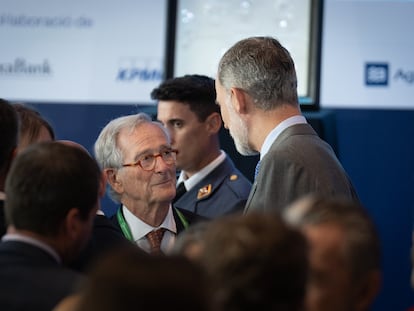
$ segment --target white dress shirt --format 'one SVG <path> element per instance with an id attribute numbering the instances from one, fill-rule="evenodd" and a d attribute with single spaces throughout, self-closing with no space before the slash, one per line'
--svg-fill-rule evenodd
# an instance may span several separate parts
<path id="1" fill-rule="evenodd" d="M 168 253 L 174 245 L 177 232 L 177 229 L 171 206 L 170 205 L 169 210 L 164 220 L 159 227 L 154 227 L 144 222 L 133 214 L 124 206 L 122 206 L 122 209 L 125 220 L 128 225 L 131 232 L 133 238 L 136 243 L 140 248 L 149 253 L 150 251 L 150 245 L 146 236 L 150 232 L 157 229 L 162 228 L 166 228 L 161 244 L 161 249 L 164 253 Z"/>

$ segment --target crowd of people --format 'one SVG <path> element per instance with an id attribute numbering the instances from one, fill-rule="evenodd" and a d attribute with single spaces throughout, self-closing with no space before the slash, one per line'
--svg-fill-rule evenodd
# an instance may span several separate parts
<path id="1" fill-rule="evenodd" d="M 330 146 L 318 136 L 301 113 L 298 98 L 295 65 L 287 49 L 272 37 L 251 37 L 239 41 L 224 53 L 219 63 L 216 79 L 196 74 L 168 79 L 152 91 L 151 97 L 158 102 L 156 120 L 144 113 L 116 117 L 104 125 L 95 142 L 93 155 L 77 142 L 57 139 L 50 123 L 29 105 L 0 100 L 0 285 L 0 310 L 53 310 L 57 311 L 153 309 L 209 310 L 358 311 L 368 310 L 381 286 L 381 247 L 374 223 L 361 203 L 350 179 Z M 238 151 L 244 155 L 260 154 L 253 185 L 239 170 L 221 148 L 218 133 L 223 126 L 228 129 Z M 105 215 L 99 203 L 106 191 L 119 206 L 114 215 Z"/>

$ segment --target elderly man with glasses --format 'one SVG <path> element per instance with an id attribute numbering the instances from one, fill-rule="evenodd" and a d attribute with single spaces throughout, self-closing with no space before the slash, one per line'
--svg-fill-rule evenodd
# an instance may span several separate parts
<path id="1" fill-rule="evenodd" d="M 176 168 L 175 164 L 177 151 L 171 148 L 168 132 L 160 123 L 152 121 L 150 117 L 142 112 L 138 114 L 120 117 L 113 120 L 104 127 L 95 143 L 95 156 L 103 171 L 110 187 L 109 194 L 114 201 L 120 203 L 120 207 L 112 218 L 114 222 L 122 231 L 126 238 L 137 244 L 140 248 L 151 254 L 168 253 L 174 244 L 176 235 L 188 227 L 191 222 L 195 220 L 195 215 L 186 211 L 172 208 L 171 203 L 176 193 Z"/>

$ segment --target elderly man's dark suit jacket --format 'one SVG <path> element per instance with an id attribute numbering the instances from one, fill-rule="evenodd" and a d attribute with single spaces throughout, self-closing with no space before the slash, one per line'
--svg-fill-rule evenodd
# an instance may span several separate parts
<path id="1" fill-rule="evenodd" d="M 184 194 L 174 203 L 174 207 L 187 210 L 191 212 L 202 216 L 211 219 L 228 214 L 233 213 L 242 212 L 244 208 L 251 189 L 251 183 L 234 165 L 230 158 L 227 155 L 225 160 L 191 189 Z"/>
<path id="2" fill-rule="evenodd" d="M 115 252 L 117 248 L 122 248 L 131 242 L 125 238 L 119 227 L 115 226 L 111 220 L 104 215 L 95 215 L 91 236 L 88 243 L 75 260 L 69 264 L 70 268 L 77 270 L 83 273 L 88 272 L 90 268 L 94 267 L 97 261 L 110 252 Z"/>
<path id="3" fill-rule="evenodd" d="M 49 254 L 43 250 L 33 245 L 17 241 L 4 241 L 0 243 L 0 310 L 9 311 L 16 310 L 45 311 L 49 311 L 62 299 L 68 295 L 72 294 L 78 284 L 82 279 L 81 275 L 63 267 Z"/>
<path id="4" fill-rule="evenodd" d="M 349 178 L 331 147 L 326 142 L 319 138 L 317 134 L 309 124 L 298 124 L 285 129 L 275 141 L 268 152 L 261 161 L 260 169 L 252 188 L 246 205 L 245 212 L 260 211 L 280 211 L 295 200 L 305 195 L 312 193 L 330 197 L 338 196 L 358 201 L 356 192 Z"/>
<path id="5" fill-rule="evenodd" d="M 0 198 L 0 238 L 6 233 L 7 229 L 5 218 L 4 204 L 4 200 L 1 200 Z"/>

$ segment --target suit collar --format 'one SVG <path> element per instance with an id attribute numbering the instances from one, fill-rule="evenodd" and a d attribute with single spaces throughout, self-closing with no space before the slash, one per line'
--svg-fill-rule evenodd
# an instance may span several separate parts
<path id="1" fill-rule="evenodd" d="M 291 126 L 286 129 L 282 132 L 280 134 L 276 140 L 275 140 L 271 146 L 271 150 L 272 149 L 276 147 L 290 137 L 298 135 L 311 135 L 318 136 L 317 134 L 312 127 L 308 124 L 298 124 Z M 262 155 L 261 158 L 263 158 Z"/>
<path id="2" fill-rule="evenodd" d="M 281 134 L 283 132 L 289 128 L 295 125 L 303 124 L 307 124 L 307 122 L 304 116 L 300 115 L 295 115 L 279 123 L 267 136 L 264 141 L 260 151 L 260 160 L 264 157 L 271 147 Z"/>
<path id="3" fill-rule="evenodd" d="M 44 249 L 39 247 L 36 245 L 30 244 L 24 241 L 16 240 L 3 240 L 0 244 L 0 253 L 9 254 L 20 257 L 25 260 L 32 262 L 36 262 L 51 265 L 58 265 L 61 263 L 56 260 L 57 259 Z"/>

